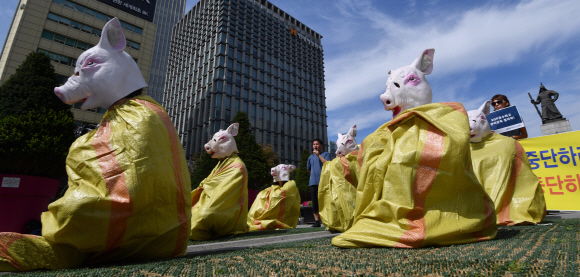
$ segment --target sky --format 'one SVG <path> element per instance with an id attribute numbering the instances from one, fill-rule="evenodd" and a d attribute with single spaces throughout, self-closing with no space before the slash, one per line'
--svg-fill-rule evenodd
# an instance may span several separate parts
<path id="1" fill-rule="evenodd" d="M 432 88 L 433 102 L 461 102 L 468 111 L 478 109 L 484 101 L 496 94 L 505 94 L 518 109 L 523 119 L 530 137 L 541 136 L 541 119 L 529 99 L 528 92 L 536 99 L 541 81 L 548 88 L 561 94 L 556 104 L 563 116 L 569 120 L 573 131 L 580 130 L 580 15 L 580 1 L 448 1 L 428 0 L 422 1 L 314 0 L 270 0 L 277 6 L 323 36 L 328 134 L 329 140 L 337 141 L 337 133 L 345 133 L 356 123 L 358 131 L 357 138 L 358 143 L 392 117 L 392 113 L 385 111 L 378 96 L 384 92 L 389 70 L 408 65 L 425 49 L 434 48 L 433 72 L 426 77 Z M 0 40 L 5 39 L 18 0 L 1 0 L 0 13 Z M 187 0 L 186 12 L 192 8 L 198 0 Z"/>

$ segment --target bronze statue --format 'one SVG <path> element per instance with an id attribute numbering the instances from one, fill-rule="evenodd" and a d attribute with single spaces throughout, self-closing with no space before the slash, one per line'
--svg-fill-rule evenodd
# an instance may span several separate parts
<path id="1" fill-rule="evenodd" d="M 542 112 L 541 114 L 542 122 L 544 123 L 561 120 L 565 119 L 559 111 L 556 106 L 554 102 L 558 99 L 559 95 L 558 93 L 552 90 L 548 90 L 544 87 L 542 83 L 541 84 L 538 96 L 536 100 L 531 99 L 532 104 L 536 105 L 541 103 Z"/>

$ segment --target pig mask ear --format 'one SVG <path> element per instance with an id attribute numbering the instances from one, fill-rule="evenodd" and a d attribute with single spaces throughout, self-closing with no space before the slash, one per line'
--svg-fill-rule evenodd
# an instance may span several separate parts
<path id="1" fill-rule="evenodd" d="M 431 73 L 433 69 L 433 65 L 434 49 L 427 49 L 422 52 L 422 54 L 418 56 L 412 64 L 415 67 L 426 75 L 427 75 Z"/>
<path id="2" fill-rule="evenodd" d="M 491 100 L 487 100 L 487 101 L 483 103 L 481 107 L 480 106 L 479 111 L 487 116 L 490 114 L 490 106 Z"/>
<path id="3" fill-rule="evenodd" d="M 355 125 L 353 125 L 350 129 L 348 133 L 350 136 L 355 137 L 356 137 L 357 131 L 357 126 Z"/>
<path id="4" fill-rule="evenodd" d="M 340 133 L 338 133 L 338 141 L 340 141 L 342 136 L 342 134 Z"/>
<path id="5" fill-rule="evenodd" d="M 291 172 L 295 170 L 296 168 L 297 167 L 293 165 L 289 165 L 288 167 L 288 171 Z"/>
<path id="6" fill-rule="evenodd" d="M 234 123 L 232 124 L 227 128 L 227 132 L 231 134 L 232 136 L 236 136 L 238 133 L 239 125 L 238 123 Z"/>
<path id="7" fill-rule="evenodd" d="M 98 44 L 101 48 L 113 50 L 119 52 L 123 51 L 126 46 L 126 39 L 124 34 L 122 30 L 122 27 L 119 20 L 116 17 L 107 22 L 102 31 L 101 38 Z"/>

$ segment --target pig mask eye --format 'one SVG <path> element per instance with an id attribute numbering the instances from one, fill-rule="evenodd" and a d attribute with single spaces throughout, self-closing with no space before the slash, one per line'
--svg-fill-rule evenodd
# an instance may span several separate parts
<path id="1" fill-rule="evenodd" d="M 407 84 L 412 85 L 416 85 L 420 83 L 420 80 L 418 76 L 412 73 L 406 77 L 406 78 L 404 83 Z"/>
<path id="2" fill-rule="evenodd" d="M 88 68 L 98 65 L 98 63 L 95 59 L 91 58 L 87 58 L 82 67 L 83 68 Z"/>
<path id="3" fill-rule="evenodd" d="M 227 137 L 225 136 L 221 136 L 219 139 L 220 143 L 221 142 L 227 141 Z"/>

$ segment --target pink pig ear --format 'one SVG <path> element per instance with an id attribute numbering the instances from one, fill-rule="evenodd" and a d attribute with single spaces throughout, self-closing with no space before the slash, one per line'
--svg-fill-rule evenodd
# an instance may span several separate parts
<path id="1" fill-rule="evenodd" d="M 122 27 L 119 20 L 116 17 L 107 22 L 102 31 L 101 38 L 98 44 L 99 47 L 106 49 L 116 50 L 114 51 L 120 52 L 124 50 L 126 46 L 126 39 L 124 34 L 122 30 Z"/>
<path id="2" fill-rule="evenodd" d="M 293 165 L 289 165 L 288 167 L 288 171 L 291 172 L 295 170 L 296 168 L 297 167 Z"/>
<path id="3" fill-rule="evenodd" d="M 431 73 L 433 69 L 433 65 L 434 49 L 427 49 L 422 52 L 422 54 L 417 57 L 412 64 L 412 66 L 416 67 L 418 69 L 426 75 L 427 75 Z"/>
<path id="4" fill-rule="evenodd" d="M 350 136 L 355 137 L 356 137 L 357 131 L 357 126 L 355 125 L 353 125 L 350 129 L 348 133 Z"/>
<path id="5" fill-rule="evenodd" d="M 486 100 L 479 109 L 479 111 L 487 116 L 490 114 L 490 108 L 491 100 Z"/>
<path id="6" fill-rule="evenodd" d="M 238 134 L 239 124 L 240 123 L 235 123 L 231 124 L 227 129 L 227 132 L 231 134 L 232 136 L 236 136 Z"/>

